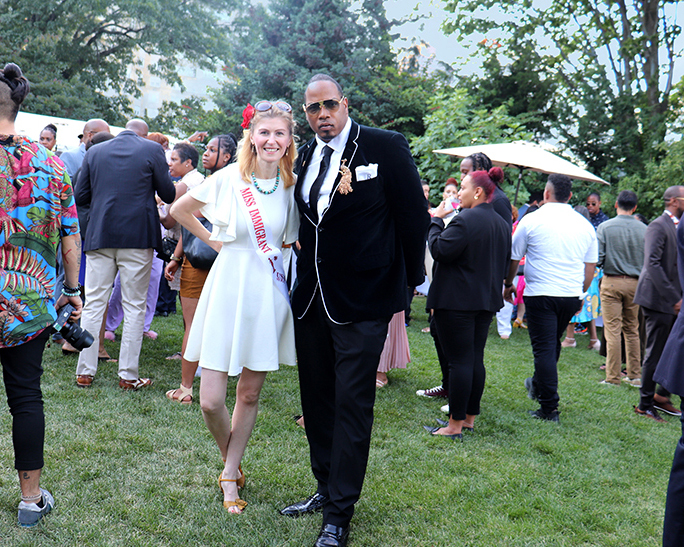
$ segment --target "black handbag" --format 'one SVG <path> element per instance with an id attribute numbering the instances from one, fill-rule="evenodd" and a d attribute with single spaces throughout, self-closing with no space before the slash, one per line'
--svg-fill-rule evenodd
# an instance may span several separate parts
<path id="1" fill-rule="evenodd" d="M 168 236 L 162 237 L 162 252 L 157 254 L 158 258 L 162 259 L 164 262 L 168 262 L 171 260 L 171 256 L 175 251 L 176 247 L 178 243 L 178 240 Z"/>
<path id="2" fill-rule="evenodd" d="M 183 226 L 182 231 L 183 250 L 185 257 L 195 269 L 209 270 L 213 264 L 218 254 L 215 250 L 198 238 Z M 204 227 L 211 232 L 213 227 L 210 221 L 205 218 L 198 218 Z"/>

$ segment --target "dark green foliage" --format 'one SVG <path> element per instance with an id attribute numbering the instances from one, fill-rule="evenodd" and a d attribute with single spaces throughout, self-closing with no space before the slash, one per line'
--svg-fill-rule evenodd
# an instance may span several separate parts
<path id="1" fill-rule="evenodd" d="M 119 0 L 114 3 L 98 0 L 64 0 L 39 4 L 10 0 L 1 0 L 0 5 L 0 60 L 17 62 L 33 84 L 33 94 L 24 105 L 26 111 L 70 117 L 89 118 L 97 115 L 107 118 L 111 123 L 122 121 L 121 116 L 129 113 L 128 95 L 138 96 L 140 54 L 158 55 L 149 70 L 170 83 L 181 84 L 176 70 L 180 59 L 188 59 L 204 68 L 212 67 L 228 55 L 223 21 L 240 0 Z"/>
<path id="2" fill-rule="evenodd" d="M 623 177 L 645 177 L 648 164 L 661 161 L 664 152 L 660 145 L 666 136 L 676 57 L 681 47 L 676 44 L 681 30 L 669 0 L 643 2 L 623 0 L 619 1 L 561 0 L 542 5 L 533 1 L 489 0 L 448 0 L 445 8 L 455 15 L 444 27 L 464 38 L 483 32 L 487 38 L 478 54 L 482 56 L 485 75 L 475 81 L 491 80 L 493 88 L 478 92 L 485 105 L 513 98 L 511 109 L 520 103 L 527 112 L 541 112 L 542 128 L 534 127 L 538 134 L 550 131 L 562 139 L 565 146 L 586 163 L 589 170 L 615 184 Z M 505 56 L 507 63 L 503 71 L 497 56 Z M 492 53 L 491 43 L 497 46 Z"/>
<path id="3" fill-rule="evenodd" d="M 301 108 L 305 88 L 310 77 L 319 72 L 330 74 L 340 82 L 349 101 L 351 115 L 361 123 L 396 130 L 409 135 L 423 133 L 422 119 L 427 98 L 434 92 L 437 82 L 423 74 L 400 73 L 394 68 L 396 61 L 390 49 L 392 22 L 387 21 L 383 1 L 367 0 L 354 4 L 346 0 L 275 0 L 267 7 L 260 4 L 249 7 L 244 15 L 237 15 L 233 37 L 235 61 L 228 68 L 229 80 L 213 97 L 227 126 L 235 127 L 242 121 L 241 112 L 245 105 L 263 99 L 284 99 L 292 104 L 298 124 L 300 137 L 307 138 L 311 133 Z"/>

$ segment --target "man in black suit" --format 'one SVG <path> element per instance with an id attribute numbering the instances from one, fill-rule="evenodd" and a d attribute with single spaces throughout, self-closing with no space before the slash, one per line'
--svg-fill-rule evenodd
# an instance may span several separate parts
<path id="1" fill-rule="evenodd" d="M 391 316 L 407 307 L 407 287 L 422 283 L 425 240 L 429 218 L 419 176 L 405 138 L 401 134 L 358 125 L 349 118 L 347 101 L 339 84 L 331 77 L 319 74 L 312 78 L 306 90 L 304 107 L 309 124 L 317 136 L 300 149 L 296 167 L 299 176 L 294 195 L 301 212 L 300 244 L 301 250 L 297 264 L 297 280 L 292 297 L 302 405 L 310 448 L 312 470 L 318 483 L 315 495 L 280 511 L 290 517 L 323 509 L 323 525 L 315 546 L 346 546 L 349 524 L 361 491 L 367 463 L 372 425 L 376 372 Z"/>
<path id="2" fill-rule="evenodd" d="M 635 409 L 635 413 L 663 422 L 656 409 L 678 416 L 682 413 L 671 403 L 668 391 L 662 387 L 656 392 L 656 385 L 652 378 L 682 302 L 682 289 L 678 278 L 676 228 L 684 211 L 684 186 L 671 186 L 664 192 L 665 212 L 649 225 L 646 233 L 644 263 L 633 302 L 641 306 L 644 315 L 646 331 L 646 347 L 643 361 L 639 404 Z"/>
<path id="3" fill-rule="evenodd" d="M 122 297 L 125 319 L 119 358 L 119 386 L 123 389 L 137 389 L 150 385 L 151 381 L 138 375 L 138 361 L 142 340 L 146 301 L 154 249 L 161 248 L 160 222 L 155 201 L 155 192 L 167 203 L 174 202 L 176 191 L 170 177 L 163 149 L 158 143 L 142 138 L 147 132 L 147 124 L 141 120 L 131 120 L 116 138 L 93 147 L 85 155 L 75 192 L 77 206 L 90 205 L 88 228 L 83 247 L 87 257 L 85 287 L 86 299 L 81 326 L 93 333 L 99 332 L 117 271 L 121 275 Z M 98 345 L 94 344 L 81 352 L 77 367 L 77 386 L 86 388 L 90 387 L 97 369 Z"/>

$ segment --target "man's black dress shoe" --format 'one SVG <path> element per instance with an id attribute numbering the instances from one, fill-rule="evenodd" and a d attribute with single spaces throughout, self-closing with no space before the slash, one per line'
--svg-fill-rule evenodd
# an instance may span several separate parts
<path id="1" fill-rule="evenodd" d="M 541 420 L 554 422 L 559 424 L 559 410 L 554 410 L 549 412 L 545 412 L 541 408 L 535 411 L 531 410 L 528 412 L 532 418 Z"/>
<path id="2" fill-rule="evenodd" d="M 341 527 L 330 524 L 323 524 L 322 528 L 316 541 L 313 547 L 346 547 L 349 533 L 349 527 Z"/>
<path id="3" fill-rule="evenodd" d="M 281 510 L 279 514 L 286 516 L 297 517 L 303 514 L 306 514 L 321 511 L 326 503 L 328 502 L 328 498 L 318 493 L 316 493 L 306 499 L 288 506 Z"/>

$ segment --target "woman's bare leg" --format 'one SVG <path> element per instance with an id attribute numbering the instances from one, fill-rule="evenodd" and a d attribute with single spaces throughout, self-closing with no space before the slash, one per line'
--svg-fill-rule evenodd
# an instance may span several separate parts
<path id="1" fill-rule="evenodd" d="M 181 354 L 184 355 L 190 330 L 199 299 L 193 298 L 181 297 L 181 302 L 184 326 L 184 335 L 182 345 Z M 198 361 L 188 361 L 182 356 L 181 363 L 182 368 L 181 379 L 181 385 L 187 388 L 192 388 L 195 374 L 198 367 Z M 179 398 L 180 394 L 177 389 L 172 395 L 173 398 Z"/>
<path id="2" fill-rule="evenodd" d="M 225 405 L 225 396 L 228 374 L 204 369 L 202 376 L 200 392 L 201 404 L 205 422 L 216 441 L 225 463 L 222 479 L 237 479 L 241 476 L 238 469 L 257 417 L 259 395 L 266 377 L 266 372 L 256 372 L 245 368 L 242 372 L 236 390 L 236 400 L 232 420 L 230 424 L 230 415 Z M 237 497 L 237 484 L 233 482 L 223 482 L 224 501 L 234 501 Z M 238 507 L 230 507 L 231 512 L 242 512 Z"/>

